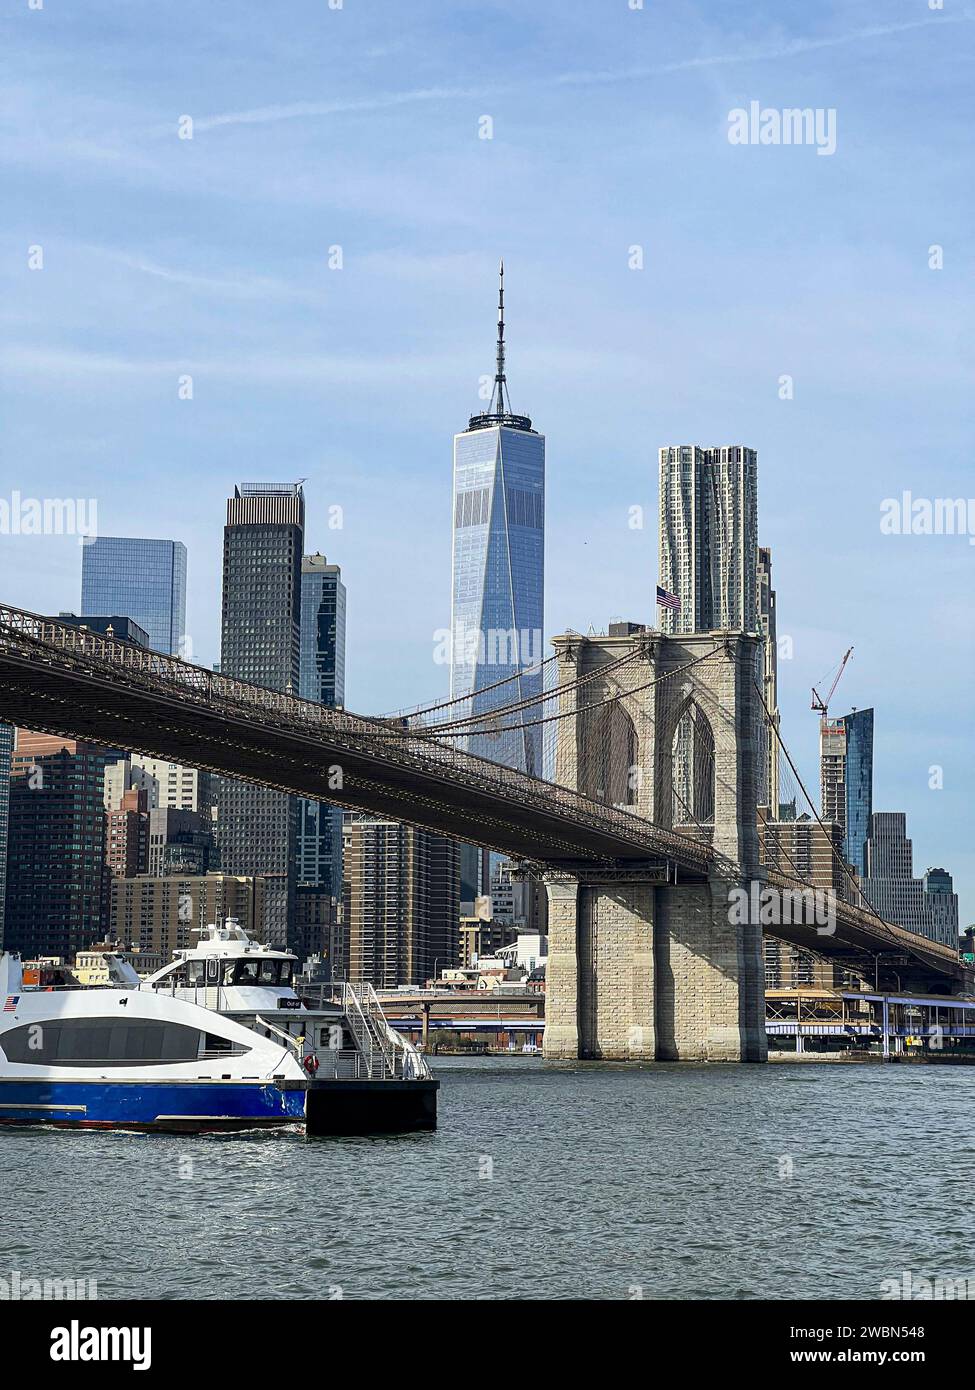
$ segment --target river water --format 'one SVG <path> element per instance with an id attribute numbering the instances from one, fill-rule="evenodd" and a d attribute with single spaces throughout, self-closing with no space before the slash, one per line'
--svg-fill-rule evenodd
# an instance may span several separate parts
<path id="1" fill-rule="evenodd" d="M 429 1298 L 879 1298 L 884 1279 L 975 1276 L 975 1068 L 814 1063 L 737 1066 L 554 1064 L 522 1057 L 438 1060 L 441 1128 L 435 1133 L 380 1138 L 314 1139 L 288 1134 L 182 1137 L 29 1129 L 0 1131 L 0 1276 L 95 1279 L 100 1298 Z"/>

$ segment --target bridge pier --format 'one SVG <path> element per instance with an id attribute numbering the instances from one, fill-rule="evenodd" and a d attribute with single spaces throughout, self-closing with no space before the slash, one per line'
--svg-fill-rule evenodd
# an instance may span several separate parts
<path id="1" fill-rule="evenodd" d="M 762 1062 L 767 1058 L 760 926 L 733 924 L 728 901 L 729 884 L 717 878 L 703 883 L 661 885 L 658 881 L 551 880 L 546 883 L 549 901 L 545 1057 L 560 1059 Z"/>

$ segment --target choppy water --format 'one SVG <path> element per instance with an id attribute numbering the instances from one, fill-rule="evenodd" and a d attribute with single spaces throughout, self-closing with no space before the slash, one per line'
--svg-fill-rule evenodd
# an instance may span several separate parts
<path id="1" fill-rule="evenodd" d="M 101 1298 L 324 1298 L 340 1290 L 345 1298 L 628 1298 L 638 1286 L 646 1298 L 876 1298 L 882 1281 L 906 1270 L 925 1276 L 975 1276 L 975 1068 L 811 1064 L 730 1067 L 558 1065 L 520 1058 L 440 1059 L 440 1127 L 437 1133 L 369 1139 L 314 1139 L 279 1134 L 186 1138 L 24 1129 L 0 1132 L 0 1276 L 94 1278 Z"/>

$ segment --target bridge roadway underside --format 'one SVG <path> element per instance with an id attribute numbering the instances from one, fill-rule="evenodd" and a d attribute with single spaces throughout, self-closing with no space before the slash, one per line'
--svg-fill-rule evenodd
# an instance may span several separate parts
<path id="1" fill-rule="evenodd" d="M 378 740 L 355 750 L 342 740 L 330 741 L 327 726 L 313 737 L 252 717 L 233 717 L 160 690 L 91 676 L 80 669 L 28 660 L 3 650 L 0 654 L 0 719 L 32 730 L 92 741 L 111 748 L 145 754 L 418 826 L 521 859 L 533 860 L 552 868 L 586 863 L 606 867 L 644 861 L 654 852 L 650 835 L 635 837 L 632 845 L 619 835 L 572 818 L 552 797 L 551 810 L 445 777 L 437 768 L 419 771 L 382 755 Z M 686 870 L 692 873 L 698 850 L 689 840 Z M 341 788 L 334 785 L 336 768 L 341 776 Z"/>

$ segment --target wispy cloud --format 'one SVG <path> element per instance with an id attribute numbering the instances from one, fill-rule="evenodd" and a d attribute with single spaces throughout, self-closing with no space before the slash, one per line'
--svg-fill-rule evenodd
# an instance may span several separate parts
<path id="1" fill-rule="evenodd" d="M 133 270 L 168 283 L 214 294 L 251 299 L 271 299 L 275 301 L 299 299 L 305 301 L 324 296 L 314 296 L 304 289 L 296 290 L 295 285 L 272 277 L 250 275 L 239 278 L 216 277 L 168 267 L 142 257 L 114 252 L 104 251 L 115 261 Z"/>
<path id="2" fill-rule="evenodd" d="M 971 15 L 941 15 L 893 24 L 880 24 L 837 35 L 798 39 L 719 54 L 707 54 L 660 64 L 536 76 L 532 80 L 532 87 L 586 86 L 641 80 L 694 69 L 784 60 L 815 51 L 848 45 L 949 23 L 971 22 Z M 465 87 L 429 87 L 399 92 L 388 92 L 357 100 L 309 101 L 273 105 L 236 112 L 227 112 L 196 120 L 194 130 L 201 131 L 234 125 L 271 123 L 307 117 L 317 118 L 338 115 L 376 112 L 411 104 L 493 97 L 523 90 L 523 83 L 504 83 Z"/>
<path id="3" fill-rule="evenodd" d="M 432 87 L 408 91 L 378 94 L 372 97 L 355 100 L 341 100 L 326 102 L 303 102 L 268 106 L 249 110 L 219 114 L 194 121 L 194 132 L 202 131 L 223 126 L 247 124 L 263 124 L 309 116 L 322 117 L 339 114 L 379 111 L 405 105 L 435 101 L 465 99 L 483 95 L 486 90 L 507 90 L 503 88 L 498 89 L 446 87 Z"/>

